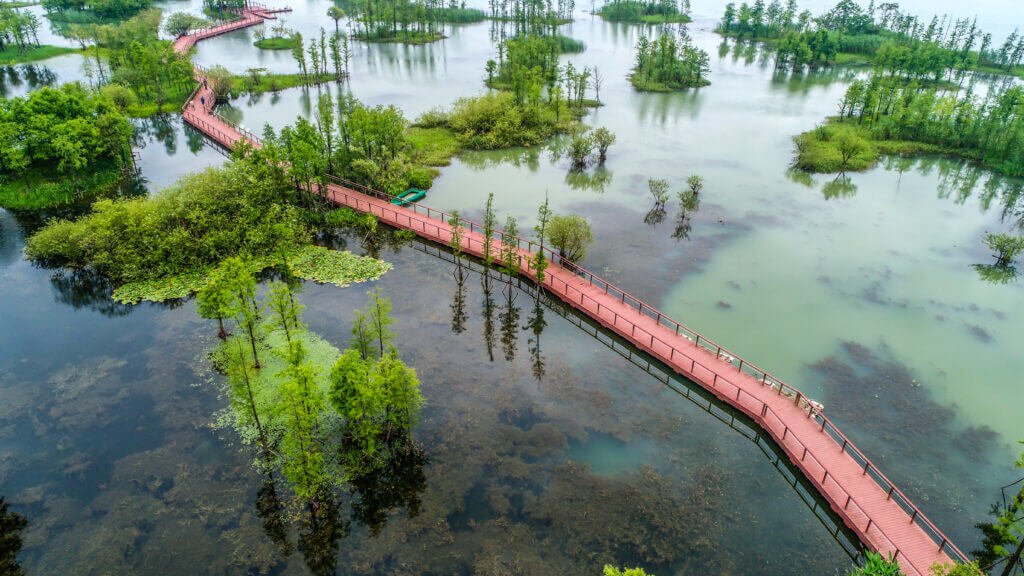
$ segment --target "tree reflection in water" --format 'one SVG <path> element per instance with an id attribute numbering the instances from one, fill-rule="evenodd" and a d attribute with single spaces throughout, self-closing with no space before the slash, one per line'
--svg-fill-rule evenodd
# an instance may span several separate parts
<path id="1" fill-rule="evenodd" d="M 351 508 L 351 520 L 367 526 L 372 536 L 378 535 L 384 527 L 391 511 L 397 509 L 405 509 L 408 517 L 413 518 L 419 514 L 422 494 L 426 487 L 426 476 L 423 468 L 427 462 L 425 451 L 411 437 L 402 437 L 395 442 L 383 463 L 371 471 L 359 475 L 351 479 L 349 484 L 352 497 Z"/>
<path id="2" fill-rule="evenodd" d="M 23 546 L 23 542 L 21 534 L 28 524 L 27 520 L 24 516 L 8 510 L 8 504 L 4 498 L 0 496 L 0 574 L 7 576 L 20 576 L 26 573 L 17 560 L 17 556 Z"/>
<path id="3" fill-rule="evenodd" d="M 485 269 L 482 278 L 482 285 L 484 298 L 483 303 L 483 317 L 484 341 L 489 360 L 493 363 L 494 359 L 495 336 L 494 331 L 494 313 L 495 305 L 491 290 L 491 275 L 489 269 Z"/>

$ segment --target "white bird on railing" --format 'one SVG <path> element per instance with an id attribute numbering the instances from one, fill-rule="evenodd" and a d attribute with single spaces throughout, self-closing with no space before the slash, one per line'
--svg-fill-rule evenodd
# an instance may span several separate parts
<path id="1" fill-rule="evenodd" d="M 823 404 L 819 402 L 812 399 L 808 399 L 808 402 L 813 411 L 823 414 L 824 408 Z"/>

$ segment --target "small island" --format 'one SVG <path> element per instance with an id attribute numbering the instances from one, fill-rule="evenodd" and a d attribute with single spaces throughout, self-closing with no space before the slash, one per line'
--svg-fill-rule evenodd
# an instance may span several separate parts
<path id="1" fill-rule="evenodd" d="M 677 23 L 687 23 L 692 21 L 689 15 L 690 7 L 690 0 L 682 0 L 678 6 L 674 0 L 609 0 L 595 13 L 606 20 L 614 22 L 625 22 L 654 24 Z"/>
<path id="2" fill-rule="evenodd" d="M 360 41 L 381 43 L 426 44 L 446 38 L 445 24 L 481 22 L 488 17 L 483 10 L 466 7 L 464 2 L 460 5 L 441 5 L 425 4 L 409 0 L 397 0 L 386 5 L 377 0 L 366 2 L 358 2 L 347 0 L 340 4 L 343 13 L 348 14 L 356 27 L 352 37 Z"/>
<path id="3" fill-rule="evenodd" d="M 665 33 L 653 41 L 642 35 L 637 44 L 636 65 L 629 77 L 631 83 L 638 91 L 669 92 L 702 87 L 710 84 L 708 77 L 710 73 L 709 57 L 707 52 L 693 46 L 684 32 L 678 40 L 674 34 Z"/>

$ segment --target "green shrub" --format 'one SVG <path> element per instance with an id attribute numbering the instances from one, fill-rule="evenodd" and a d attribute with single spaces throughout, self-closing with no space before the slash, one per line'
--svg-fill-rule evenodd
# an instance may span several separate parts
<path id="1" fill-rule="evenodd" d="M 495 149 L 538 144 L 565 128 L 570 120 L 568 112 L 563 115 L 566 124 L 562 126 L 554 110 L 542 105 L 517 105 L 512 94 L 504 92 L 499 92 L 471 98 L 464 98 L 457 100 L 450 115 L 449 125 L 467 147 L 477 149 Z"/>
<path id="2" fill-rule="evenodd" d="M 175 276 L 212 265 L 230 256 L 259 257 L 308 239 L 308 232 L 302 224 L 297 210 L 280 201 L 292 191 L 277 187 L 244 161 L 235 161 L 225 167 L 187 176 L 170 188 L 151 198 L 96 202 L 93 212 L 75 221 L 55 220 L 28 239 L 26 251 L 31 258 L 74 267 L 91 268 L 119 282 Z"/>
<path id="3" fill-rule="evenodd" d="M 852 125 L 837 123 L 831 123 L 819 126 L 794 138 L 797 153 L 794 164 L 797 168 L 810 172 L 823 173 L 834 173 L 848 171 L 862 171 L 874 166 L 880 155 L 877 145 L 871 141 L 869 133 L 865 130 Z"/>

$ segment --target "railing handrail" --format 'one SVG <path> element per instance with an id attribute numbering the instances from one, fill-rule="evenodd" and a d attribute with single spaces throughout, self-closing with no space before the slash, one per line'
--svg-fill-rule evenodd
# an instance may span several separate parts
<path id="1" fill-rule="evenodd" d="M 929 538 L 939 545 L 939 550 L 949 553 L 959 562 L 969 562 L 968 558 L 893 482 L 823 413 L 812 405 L 809 398 L 797 389 L 781 381 L 735 355 L 695 331 L 657 311 L 643 302 L 644 307 L 656 312 L 664 319 L 697 336 L 706 342 L 705 350 L 716 353 L 717 357 L 727 356 L 733 360 L 741 359 L 741 366 L 747 366 L 759 372 L 762 376 L 762 384 L 779 390 L 780 394 L 796 398 L 797 402 L 805 401 L 809 416 L 822 423 L 822 431 L 829 430 L 830 435 L 835 434 L 842 440 L 841 447 L 844 453 L 852 453 L 865 463 L 864 474 L 872 473 L 872 480 L 878 485 L 888 492 L 888 498 L 899 498 L 901 507 L 907 510 L 916 524 L 925 526 L 931 530 L 923 530 Z M 545 247 L 555 263 L 570 263 L 565 268 L 574 272 L 582 272 L 603 284 L 610 290 L 618 292 L 639 303 L 643 303 L 616 286 Z M 711 372 L 715 372 L 672 344 L 659 338 L 648 330 L 623 316 L 617 316 L 632 327 L 648 335 L 652 340 L 652 353 L 654 341 L 683 356 L 697 366 Z M 395 195 L 335 176 L 328 174 L 328 179 L 355 191 L 367 195 L 390 200 L 397 199 Z M 415 203 L 402 206 L 420 215 L 419 209 L 427 209 L 427 219 L 435 219 L 430 215 L 431 211 L 439 215 L 442 223 L 449 224 L 450 214 Z M 833 481 L 849 499 L 847 505 L 855 504 L 867 518 L 867 513 L 851 494 L 839 481 L 832 477 Z M 515 240 L 519 247 L 525 242 L 529 245 L 537 245 L 532 242 L 518 237 L 511 237 L 502 231 L 496 231 L 501 237 L 500 241 L 509 244 L 505 239 L 510 238 Z M 877 524 L 870 522 L 866 532 L 873 525 L 892 546 L 898 555 L 900 551 L 888 534 Z M 460 216 L 458 225 L 474 230 L 483 226 Z M 751 395 L 756 400 L 779 421 L 783 422 L 779 414 L 766 403 Z M 587 298 L 599 305 L 597 301 L 563 280 L 566 290 L 573 289 L 580 293 L 581 298 Z M 738 385 L 722 377 L 717 379 L 724 381 L 743 393 L 749 393 Z M 807 452 L 821 469 L 828 470 L 813 453 Z M 545 283 L 554 288 L 554 276 L 547 275 Z M 474 239 L 466 236 L 466 241 L 471 247 Z M 500 251 L 494 251 L 495 255 L 500 258 Z M 398 209 L 389 209 L 397 215 Z M 800 440 L 796 439 L 801 446 L 805 446 Z M 630 303 L 632 309 L 638 308 Z M 716 347 L 712 351 L 709 346 Z M 664 326 L 659 320 L 658 325 Z M 441 230 L 436 224 L 431 224 Z"/>
<path id="2" fill-rule="evenodd" d="M 540 243 L 507 234 L 502 230 L 495 230 L 495 240 L 500 235 L 500 242 L 510 246 L 514 240 L 516 248 L 532 253 L 540 252 L 557 264 L 603 289 L 607 293 L 619 296 L 622 303 L 656 321 L 657 325 L 676 331 L 676 335 L 684 337 L 696 346 L 702 348 L 733 365 L 739 360 L 738 370 L 755 378 L 759 375 L 762 384 L 777 389 L 780 394 L 795 398 L 798 405 L 804 400 L 809 417 L 821 423 L 821 430 L 829 434 L 844 452 L 864 462 L 864 474 L 871 474 L 872 481 L 888 493 L 887 498 L 893 498 L 911 517 L 912 523 L 917 524 L 928 537 L 939 545 L 939 551 L 948 553 L 960 562 L 967 562 L 968 558 L 858 447 L 818 408 L 798 389 L 786 383 L 696 331 L 668 316 L 659 310 Z M 358 193 L 389 201 L 396 200 L 397 196 L 327 173 L 326 179 Z M 233 138 L 191 113 L 192 120 L 199 120 L 205 127 L 216 131 L 228 143 L 245 137 L 257 145 L 261 144 L 260 139 L 234 122 L 214 112 L 215 117 L 238 133 L 238 138 Z M 692 362 L 693 367 L 699 366 L 710 372 L 714 372 L 672 344 L 663 340 L 624 316 L 616 316 L 628 322 L 634 331 L 638 329 L 650 336 L 652 354 L 655 340 L 670 349 L 673 356 L 677 352 Z M 434 220 L 432 213 L 437 215 L 441 223 L 450 226 L 451 214 L 416 203 L 403 203 L 400 207 L 419 215 L 425 209 L 427 220 Z M 770 406 L 723 377 L 724 381 L 737 389 L 737 395 L 744 392 L 762 403 L 766 418 L 768 410 L 782 423 L 781 417 Z M 483 231 L 483 226 L 459 215 L 455 221 L 458 227 Z M 833 481 L 848 498 L 847 506 L 854 503 L 867 516 L 862 506 L 854 500 L 852 494 L 833 477 Z M 873 524 L 898 554 L 899 548 L 878 524 Z M 548 274 L 546 282 L 554 289 L 554 277 Z M 814 454 L 809 453 L 817 465 L 827 470 Z M 576 288 L 580 295 L 596 302 L 600 313 L 600 304 Z M 567 296 L 570 285 L 563 280 Z M 865 533 L 869 531 L 872 523 L 870 517 Z M 467 243 L 472 246 L 472 237 L 466 237 Z M 417 219 L 425 229 L 427 222 Z M 500 251 L 493 251 L 500 261 Z M 437 228 L 439 237 L 441 228 L 432 223 Z M 397 215 L 399 210 L 389 209 Z M 520 253 L 520 263 L 524 256 Z"/>

